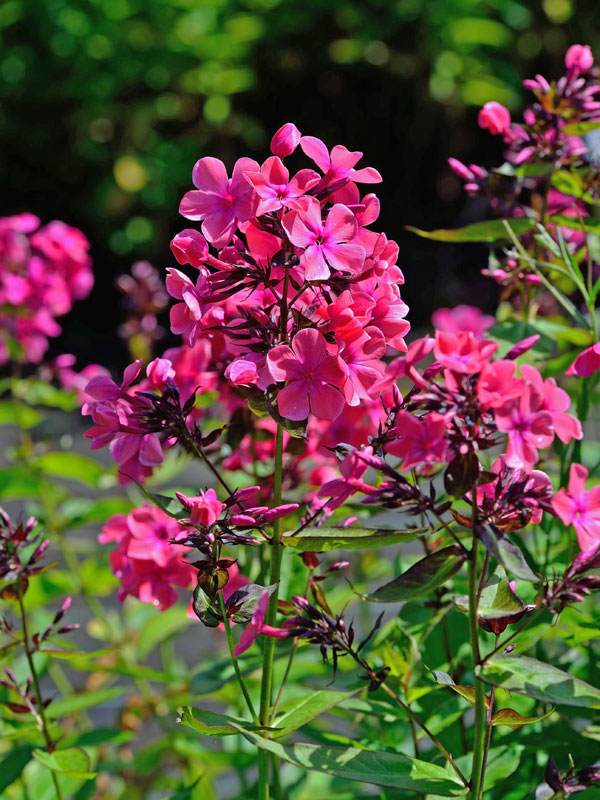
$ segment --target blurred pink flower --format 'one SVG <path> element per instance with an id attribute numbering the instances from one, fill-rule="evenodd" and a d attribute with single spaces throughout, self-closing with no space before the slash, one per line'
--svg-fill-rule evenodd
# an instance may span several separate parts
<path id="1" fill-rule="evenodd" d="M 485 331 L 494 324 L 495 318 L 489 315 L 484 314 L 481 310 L 473 306 L 463 304 L 450 308 L 440 308 L 433 312 L 431 319 L 433 326 L 441 331 L 449 333 L 457 333 L 465 331 L 473 333 L 476 339 L 480 340 L 484 338 Z"/>

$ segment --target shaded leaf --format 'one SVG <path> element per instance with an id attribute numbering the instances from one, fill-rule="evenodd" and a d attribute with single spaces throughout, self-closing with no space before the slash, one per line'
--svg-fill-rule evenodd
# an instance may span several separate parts
<path id="1" fill-rule="evenodd" d="M 398 602 L 414 599 L 430 592 L 441 585 L 456 573 L 461 567 L 466 557 L 465 551 L 454 545 L 433 552 L 417 562 L 401 575 L 378 589 L 367 597 L 368 601 L 389 603 Z"/>
<path id="2" fill-rule="evenodd" d="M 266 586 L 255 584 L 247 584 L 234 592 L 227 600 L 226 605 L 228 615 L 234 622 L 243 624 L 250 622 L 260 599 L 264 591 L 267 590 L 270 597 L 277 587 L 277 584 Z M 232 614 L 231 609 L 235 609 Z"/>
<path id="3" fill-rule="evenodd" d="M 499 619 L 519 615 L 524 609 L 524 605 L 511 588 L 506 578 L 501 575 L 493 574 L 488 579 L 481 593 L 477 609 L 480 619 Z M 469 595 L 462 595 L 454 598 L 454 603 L 459 610 L 469 613 Z"/>
<path id="4" fill-rule="evenodd" d="M 72 452 L 57 452 L 46 452 L 36 460 L 36 467 L 40 469 L 46 474 L 65 479 L 73 480 L 93 488 L 99 488 L 101 480 L 106 473 L 105 468 L 96 461 L 86 456 Z"/>
<path id="5" fill-rule="evenodd" d="M 122 696 L 124 692 L 123 687 L 110 687 L 100 690 L 84 693 L 63 698 L 52 703 L 46 711 L 46 717 L 54 719 L 84 710 L 88 708 L 97 706 L 108 701 L 117 696 Z"/>
<path id="6" fill-rule="evenodd" d="M 447 242 L 482 242 L 493 243 L 505 241 L 509 238 L 503 219 L 493 219 L 470 224 L 458 229 L 439 229 L 428 232 L 408 225 L 406 229 L 424 238 Z M 537 221 L 531 218 L 523 217 L 509 220 L 512 231 L 517 235 L 527 233 L 535 227 Z"/>
<path id="7" fill-rule="evenodd" d="M 356 694 L 360 690 L 352 690 L 347 692 L 331 691 L 316 691 L 298 699 L 273 723 L 278 730 L 274 735 L 276 739 L 290 733 L 324 712 Z"/>
<path id="8" fill-rule="evenodd" d="M 203 735 L 221 737 L 221 736 L 238 735 L 240 727 L 252 730 L 273 730 L 269 728 L 263 728 L 251 725 L 244 720 L 227 715 L 188 706 L 179 709 L 177 721 L 181 724 L 186 726 Z"/>
<path id="9" fill-rule="evenodd" d="M 450 496 L 457 497 L 462 497 L 467 491 L 471 490 L 478 479 L 480 466 L 478 458 L 474 452 L 470 451 L 465 454 L 458 454 L 453 458 L 445 469 L 443 478 L 445 490 Z"/>
<path id="10" fill-rule="evenodd" d="M 548 717 L 555 711 L 552 709 L 547 713 L 541 716 L 533 717 L 525 717 L 514 710 L 510 708 L 504 708 L 497 711 L 492 718 L 492 725 L 505 725 L 515 729 L 522 727 L 525 725 L 535 723 Z"/>
<path id="11" fill-rule="evenodd" d="M 600 128 L 600 121 L 588 121 L 584 122 L 572 123 L 566 125 L 561 129 L 561 133 L 577 136 L 583 136 L 590 131 Z"/>
<path id="12" fill-rule="evenodd" d="M 471 705 L 475 705 L 475 691 L 474 687 L 461 685 L 456 684 L 449 674 L 444 672 L 432 670 L 432 674 L 433 674 L 437 683 L 441 685 L 446 685 L 469 702 Z M 485 705 L 487 709 L 489 706 L 489 696 L 485 694 Z"/>
<path id="13" fill-rule="evenodd" d="M 67 775 L 73 778 L 84 779 L 90 779 L 95 777 L 96 773 L 91 771 L 91 765 L 89 757 L 84 749 L 77 747 L 72 747 L 61 750 L 56 750 L 51 753 L 44 750 L 38 749 L 33 750 L 33 755 L 36 760 L 48 769 L 54 772 Z"/>
<path id="14" fill-rule="evenodd" d="M 12 749 L 0 763 L 0 792 L 2 792 L 16 780 L 18 779 L 26 765 L 31 761 L 33 748 L 25 745 Z"/>
<path id="15" fill-rule="evenodd" d="M 496 655 L 477 668 L 477 674 L 485 682 L 541 701 L 572 706 L 590 708 L 600 708 L 600 690 L 584 681 L 569 674 L 553 666 L 529 657 L 510 655 Z"/>
<path id="16" fill-rule="evenodd" d="M 355 747 L 326 746 L 302 743 L 286 745 L 267 739 L 240 727 L 239 732 L 251 743 L 304 770 L 312 770 L 343 778 L 408 791 L 437 794 L 444 797 L 459 796 L 465 794 L 466 790 L 456 777 L 443 767 L 406 756 L 388 752 L 372 751 Z"/>
<path id="17" fill-rule="evenodd" d="M 492 530 L 489 526 L 477 526 L 475 532 L 478 538 L 481 540 L 488 551 L 506 570 L 517 578 L 530 582 L 538 583 L 540 579 L 530 568 L 522 552 L 507 536 L 501 535 Z"/>
<path id="18" fill-rule="evenodd" d="M 296 534 L 290 534 L 282 537 L 282 544 L 302 551 L 325 552 L 337 549 L 367 549 L 415 540 L 420 535 L 434 532 L 429 528 L 399 530 L 385 529 L 329 527 L 307 528 Z"/>

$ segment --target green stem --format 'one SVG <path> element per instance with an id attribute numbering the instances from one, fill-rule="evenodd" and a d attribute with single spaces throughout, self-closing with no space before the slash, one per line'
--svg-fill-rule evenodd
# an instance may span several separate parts
<path id="1" fill-rule="evenodd" d="M 225 604 L 222 590 L 219 590 L 218 595 L 220 611 L 223 618 L 226 636 L 231 659 L 238 681 L 241 690 L 246 702 L 248 708 L 255 724 L 258 725 L 259 721 L 257 716 L 250 696 L 238 664 L 238 660 L 234 655 L 234 648 L 231 630 L 230 622 L 226 612 Z"/>
<path id="2" fill-rule="evenodd" d="M 483 764 L 484 742 L 486 733 L 485 716 L 485 691 L 483 682 L 475 676 L 475 671 L 480 662 L 478 612 L 478 583 L 477 579 L 478 565 L 478 540 L 473 536 L 473 540 L 469 570 L 469 621 L 472 657 L 475 693 L 475 710 L 473 756 L 470 787 L 471 786 L 470 800 L 479 800 L 480 793 L 483 781 Z"/>
<path id="3" fill-rule="evenodd" d="M 37 672 L 30 647 L 26 613 L 23 600 L 23 596 L 20 575 L 16 582 L 16 588 L 23 632 L 23 645 L 31 676 L 36 700 L 36 712 L 38 724 L 43 734 L 47 749 L 49 753 L 53 752 L 55 747 L 48 728 L 40 686 Z M 55 772 L 51 770 L 51 774 L 58 800 L 63 800 L 63 796 L 59 781 Z"/>
<path id="4" fill-rule="evenodd" d="M 275 640 L 269 636 L 265 642 L 263 657 L 259 719 L 261 725 L 266 726 L 270 725 Z M 265 618 L 265 625 L 274 626 L 276 619 L 278 595 L 278 587 L 280 576 L 282 553 L 280 543 L 281 529 L 279 520 L 275 520 L 273 524 L 273 536 L 270 544 L 272 548 L 270 566 L 269 583 L 275 587 L 270 599 Z M 281 505 L 282 489 L 283 435 L 283 429 L 278 425 L 276 435 L 274 473 L 274 506 Z M 259 800 L 269 800 L 269 760 L 267 751 L 259 751 L 259 789 L 258 796 Z"/>

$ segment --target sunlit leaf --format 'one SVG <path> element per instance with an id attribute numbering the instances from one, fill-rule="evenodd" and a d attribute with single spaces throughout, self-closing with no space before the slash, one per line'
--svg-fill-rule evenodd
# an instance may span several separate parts
<path id="1" fill-rule="evenodd" d="M 402 542 L 413 541 L 420 535 L 432 532 L 430 528 L 419 528 L 402 530 L 366 528 L 321 527 L 323 528 L 307 528 L 296 534 L 289 534 L 282 537 L 282 544 L 303 551 L 324 552 L 339 549 L 367 549 L 385 546 Z"/>
<path id="2" fill-rule="evenodd" d="M 430 231 L 425 231 L 408 225 L 406 229 L 424 238 L 440 241 L 461 243 L 474 242 L 496 243 L 507 241 L 509 237 L 503 219 L 493 219 L 470 224 L 458 229 L 438 229 Z M 536 220 L 532 218 L 520 217 L 509 220 L 511 228 L 517 236 L 528 232 L 535 228 Z"/>
<path id="3" fill-rule="evenodd" d="M 367 599 L 373 602 L 393 603 L 414 599 L 430 592 L 444 583 L 460 569 L 466 558 L 466 551 L 454 545 L 433 552 L 414 564 L 406 571 L 392 581 L 380 587 L 374 592 L 369 595 Z"/>

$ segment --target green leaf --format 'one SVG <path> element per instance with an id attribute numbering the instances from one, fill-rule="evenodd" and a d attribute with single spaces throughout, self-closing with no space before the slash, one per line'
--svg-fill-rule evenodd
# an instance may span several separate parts
<path id="1" fill-rule="evenodd" d="M 277 738 L 286 735 L 328 710 L 356 694 L 360 690 L 352 690 L 347 692 L 331 691 L 316 691 L 298 699 L 274 722 L 274 728 L 280 729 L 273 735 Z"/>
<path id="2" fill-rule="evenodd" d="M 545 702 L 588 708 L 600 708 L 600 690 L 576 677 L 553 666 L 529 657 L 510 655 L 495 655 L 476 670 L 480 678 L 489 684 Z"/>
<path id="3" fill-rule="evenodd" d="M 522 744 L 511 743 L 511 744 L 494 747 L 489 750 L 485 773 L 484 786 L 484 790 L 489 790 L 498 783 L 509 777 L 518 769 L 521 757 L 525 749 Z M 456 758 L 456 762 L 463 771 L 466 776 L 470 776 L 472 761 L 472 754 Z"/>
<path id="4" fill-rule="evenodd" d="M 241 719 L 210 711 L 187 706 L 178 709 L 178 722 L 203 735 L 220 737 L 230 735 L 237 735 L 239 732 L 239 728 L 254 730 L 271 730 L 273 729 L 253 726 Z"/>
<path id="5" fill-rule="evenodd" d="M 141 660 L 146 659 L 150 652 L 162 642 L 174 635 L 182 629 L 188 627 L 192 622 L 187 615 L 186 609 L 180 606 L 173 606 L 165 611 L 154 614 L 149 618 L 142 628 L 137 645 L 138 653 Z"/>
<path id="6" fill-rule="evenodd" d="M 133 504 L 125 497 L 105 497 L 96 501 L 79 497 L 71 498 L 61 505 L 61 513 L 67 518 L 66 527 L 73 527 L 84 524 L 103 523 L 111 517 L 117 514 L 126 514 L 133 508 Z"/>
<path id="7" fill-rule="evenodd" d="M 8 400 L 4 401 L 0 401 L 0 426 L 11 425 L 26 429 L 32 428 L 39 424 L 43 418 L 42 414 L 36 410 L 26 405 L 13 401 Z"/>
<path id="8" fill-rule="evenodd" d="M 244 624 L 250 622 L 260 599 L 264 591 L 267 590 L 270 597 L 277 587 L 277 583 L 268 586 L 264 586 L 257 584 L 248 584 L 233 592 L 227 600 L 226 607 L 228 610 L 234 607 L 238 609 L 230 616 L 234 622 Z"/>
<path id="9" fill-rule="evenodd" d="M 58 408 L 64 411 L 71 411 L 77 408 L 78 403 L 75 391 L 66 391 L 53 386 L 45 381 L 33 378 L 28 378 L 11 382 L 10 386 L 13 393 L 31 405 L 42 405 L 50 407 Z"/>
<path id="10" fill-rule="evenodd" d="M 264 738 L 239 726 L 239 732 L 249 741 L 257 747 L 272 753 L 279 758 L 304 770 L 321 772 L 348 780 L 360 781 L 382 786 L 389 786 L 399 790 L 427 793 L 434 793 L 444 797 L 460 796 L 466 794 L 466 789 L 452 773 L 440 766 L 391 752 L 369 750 L 352 747 L 326 746 L 300 743 L 285 745 Z"/>
<path id="11" fill-rule="evenodd" d="M 48 769 L 54 772 L 67 775 L 72 778 L 85 779 L 91 779 L 95 777 L 96 773 L 91 771 L 91 766 L 90 759 L 86 751 L 78 747 L 72 747 L 61 750 L 56 750 L 51 753 L 44 750 L 38 749 L 33 750 L 33 755 L 36 760 Z"/>
<path id="12" fill-rule="evenodd" d="M 31 761 L 33 748 L 25 745 L 12 749 L 0 763 L 0 792 L 2 792 L 16 780 L 18 779 L 26 765 Z"/>
<path id="13" fill-rule="evenodd" d="M 479 603 L 477 607 L 478 616 L 483 619 L 498 619 L 518 614 L 523 611 L 524 605 L 511 588 L 505 576 L 493 574 L 488 579 L 481 593 Z M 454 603 L 459 610 L 469 613 L 469 595 L 462 595 L 454 598 Z"/>
<path id="14" fill-rule="evenodd" d="M 57 452 L 44 453 L 36 461 L 36 467 L 40 469 L 46 474 L 65 479 L 73 480 L 93 488 L 100 488 L 101 482 L 106 473 L 105 468 L 96 461 L 86 456 L 72 452 Z"/>
<path id="15" fill-rule="evenodd" d="M 493 243 L 506 241 L 509 237 L 503 220 L 496 219 L 478 222 L 456 229 L 439 229 L 431 231 L 425 231 L 407 225 L 408 230 L 424 238 L 447 242 L 482 242 Z M 537 221 L 532 218 L 522 217 L 509 220 L 511 228 L 517 236 L 533 230 Z"/>
<path id="16" fill-rule="evenodd" d="M 455 545 L 447 547 L 433 552 L 411 566 L 408 570 L 392 581 L 382 586 L 366 598 L 370 601 L 375 602 L 392 603 L 414 599 L 430 592 L 444 583 L 460 569 L 466 557 L 465 551 Z"/>
<path id="17" fill-rule="evenodd" d="M 325 552 L 337 549 L 367 549 L 385 546 L 402 542 L 413 541 L 420 535 L 433 532 L 428 528 L 421 528 L 401 530 L 384 529 L 328 527 L 320 528 L 307 528 L 296 534 L 289 534 L 282 537 L 282 544 L 301 551 Z"/>
<path id="18" fill-rule="evenodd" d="M 5 500 L 32 498 L 39 498 L 40 494 L 40 479 L 26 467 L 21 465 L 15 465 L 10 467 L 0 468 L 0 496 Z"/>
<path id="19" fill-rule="evenodd" d="M 515 729 L 543 720 L 550 716 L 555 711 L 552 709 L 547 713 L 541 716 L 533 717 L 525 717 L 514 710 L 510 708 L 505 708 L 497 711 L 492 718 L 492 725 L 505 725 Z"/>
<path id="20" fill-rule="evenodd" d="M 474 687 L 455 684 L 451 676 L 444 672 L 440 671 L 432 670 L 435 679 L 438 684 L 447 686 L 468 701 L 471 705 L 475 705 L 475 691 Z M 489 707 L 489 697 L 485 694 L 485 703 L 486 707 Z"/>
<path id="21" fill-rule="evenodd" d="M 88 708 L 97 706 L 110 700 L 115 697 L 123 695 L 123 687 L 110 687 L 99 690 L 75 695 L 58 700 L 52 703 L 45 712 L 48 718 L 54 719 L 84 710 Z"/>
<path id="22" fill-rule="evenodd" d="M 600 121 L 587 121 L 585 122 L 573 123 L 565 125 L 561 130 L 561 133 L 577 136 L 583 136 L 590 131 L 600 128 Z"/>
<path id="23" fill-rule="evenodd" d="M 540 579 L 530 568 L 521 550 L 505 535 L 499 536 L 489 526 L 481 526 L 477 528 L 477 534 L 490 554 L 511 574 L 519 579 L 534 583 L 538 583 Z"/>

